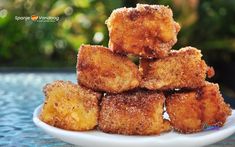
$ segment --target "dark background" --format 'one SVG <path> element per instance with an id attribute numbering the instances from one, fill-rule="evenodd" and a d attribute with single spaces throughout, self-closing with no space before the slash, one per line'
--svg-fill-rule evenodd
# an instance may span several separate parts
<path id="1" fill-rule="evenodd" d="M 190 45 L 202 49 L 203 57 L 209 65 L 213 66 L 216 72 L 216 76 L 209 80 L 219 83 L 226 101 L 234 105 L 235 93 L 235 0 L 49 0 L 0 0 L 0 72 L 6 72 L 14 70 L 25 71 L 39 71 L 47 69 L 49 71 L 60 71 L 75 70 L 76 61 L 76 57 L 78 49 L 81 44 L 101 44 L 107 46 L 108 40 L 108 33 L 106 25 L 104 23 L 107 18 L 113 9 L 125 6 L 128 7 L 135 7 L 136 3 L 159 4 L 169 5 L 173 10 L 175 20 L 180 23 L 182 28 L 178 36 L 178 41 L 174 49 Z M 32 16 L 30 15 L 49 16 L 60 16 L 59 22 L 43 23 L 28 21 L 16 21 L 14 16 Z"/>

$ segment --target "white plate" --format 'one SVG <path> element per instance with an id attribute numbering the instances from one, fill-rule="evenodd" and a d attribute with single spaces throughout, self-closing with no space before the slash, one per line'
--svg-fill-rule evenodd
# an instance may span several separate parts
<path id="1" fill-rule="evenodd" d="M 92 131 L 82 132 L 70 131 L 57 128 L 49 125 L 43 122 L 38 118 L 42 105 L 39 105 L 35 110 L 33 116 L 33 120 L 36 125 L 37 126 L 42 129 L 47 133 L 59 139 L 72 144 L 79 145 L 83 147 L 125 147 L 129 146 L 136 147 L 145 147 L 170 146 L 168 147 L 177 146 L 185 147 L 192 146 L 203 146 L 215 143 L 224 139 L 231 135 L 235 132 L 235 110 L 232 111 L 232 115 L 228 118 L 224 126 L 218 129 L 214 130 L 209 130 L 198 133 L 190 134 L 181 134 L 171 131 L 173 132 L 164 133 L 160 135 L 148 136 L 130 136 L 111 134 L 104 133 L 96 130 Z"/>

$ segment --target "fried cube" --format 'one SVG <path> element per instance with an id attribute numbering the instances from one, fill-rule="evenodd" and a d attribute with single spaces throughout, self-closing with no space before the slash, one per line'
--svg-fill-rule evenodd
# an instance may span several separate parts
<path id="1" fill-rule="evenodd" d="M 197 99 L 197 92 L 193 91 L 194 92 L 189 92 L 175 93 L 167 96 L 166 103 L 166 109 L 170 119 L 170 122 L 174 129 L 175 130 L 182 133 L 192 133 L 201 131 L 203 128 L 203 124 L 201 120 L 202 113 L 200 108 L 200 104 L 198 100 Z"/>
<path id="2" fill-rule="evenodd" d="M 151 58 L 153 57 L 158 58 L 166 56 L 171 48 L 176 43 L 177 39 L 177 35 L 180 29 L 180 25 L 173 20 L 173 14 L 171 9 L 165 6 L 161 5 L 153 5 L 137 4 L 137 8 L 120 8 L 113 11 L 111 15 L 106 21 L 108 27 L 110 39 L 109 46 L 112 51 L 125 54 L 129 53 L 135 55 L 141 56 L 147 58 Z"/>
<path id="3" fill-rule="evenodd" d="M 102 98 L 100 115 L 99 120 L 99 128 L 103 131 L 108 133 L 112 133 L 130 135 L 143 135 L 160 134 L 161 132 L 165 132 L 171 130 L 171 127 L 168 120 L 164 120 L 162 115 L 163 113 L 163 106 L 165 98 L 163 94 L 161 93 L 146 91 L 138 90 L 140 91 L 131 91 L 119 94 L 113 95 L 107 95 Z"/>
<path id="4" fill-rule="evenodd" d="M 118 93 L 132 89 L 138 87 L 140 82 L 141 78 L 138 68 L 134 63 L 125 56 L 120 55 L 112 53 L 111 51 L 104 47 L 100 46 L 82 45 L 79 50 L 78 56 L 77 67 L 77 73 L 78 83 L 94 90 L 99 91 L 113 93 Z"/>
<path id="5" fill-rule="evenodd" d="M 46 97 L 40 116 L 39 116 L 42 121 L 50 125 L 64 129 L 69 130 L 82 131 L 91 130 L 97 125 L 98 121 L 99 107 L 98 100 L 102 94 L 99 94 L 83 87 L 74 84 L 68 81 L 55 81 L 55 82 L 48 84 L 44 87 L 44 92 Z"/>
<path id="6" fill-rule="evenodd" d="M 199 91 L 200 97 L 199 95 L 199 100 L 201 104 L 202 114 L 202 121 L 208 126 L 223 126 L 228 116 L 231 115 L 231 109 L 229 105 L 225 103 L 223 98 L 219 90 L 219 85 L 217 84 L 207 82 L 205 86 L 200 89 Z"/>
<path id="7" fill-rule="evenodd" d="M 208 69 L 206 64 L 204 60 L 201 59 L 202 56 L 200 50 L 197 49 L 192 47 L 186 47 L 176 51 L 171 51 L 170 55 L 167 57 L 161 59 L 153 60 L 145 59 L 141 59 L 140 64 L 140 70 L 142 74 L 142 80 L 140 86 L 151 90 L 166 90 L 184 88 L 197 88 L 202 86 L 205 85 L 205 81 L 206 75 Z"/>

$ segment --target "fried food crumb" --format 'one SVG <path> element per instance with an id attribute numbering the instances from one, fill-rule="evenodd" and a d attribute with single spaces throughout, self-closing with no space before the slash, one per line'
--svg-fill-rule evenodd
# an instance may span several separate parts
<path id="1" fill-rule="evenodd" d="M 114 10 L 110 16 L 106 21 L 108 27 L 110 39 L 109 46 L 112 51 L 124 54 L 132 54 L 140 56 L 147 58 L 158 58 L 167 56 L 169 51 L 176 42 L 177 40 L 177 35 L 180 29 L 180 25 L 174 21 L 173 16 L 172 10 L 168 7 L 161 5 L 153 5 L 137 4 L 136 8 L 121 8 Z"/>
<path id="2" fill-rule="evenodd" d="M 200 50 L 197 49 L 193 47 L 184 47 L 186 48 L 182 48 L 179 50 L 172 50 L 169 56 L 161 59 L 153 60 L 145 59 L 141 59 L 140 64 L 140 70 L 142 73 L 142 80 L 140 86 L 151 90 L 168 90 L 184 88 L 190 88 L 192 89 L 200 87 L 204 85 L 205 85 L 205 81 L 207 69 L 207 66 L 204 60 L 201 59 L 202 56 Z"/>
<path id="3" fill-rule="evenodd" d="M 166 103 L 166 109 L 170 119 L 170 122 L 174 129 L 175 130 L 182 133 L 193 133 L 197 132 L 202 131 L 203 127 L 203 124 L 201 120 L 202 113 L 200 108 L 200 104 L 198 100 L 197 99 L 197 92 L 193 91 L 195 92 L 191 92 L 175 93 L 167 96 Z"/>
<path id="4" fill-rule="evenodd" d="M 169 94 L 167 94 L 166 107 L 167 112 L 170 118 L 170 122 L 176 131 L 183 133 L 191 133 L 198 132 L 205 128 L 209 126 L 215 126 L 219 127 L 223 126 L 226 120 L 231 114 L 232 111 L 229 105 L 225 103 L 223 98 L 220 93 L 218 84 L 206 82 L 206 85 L 197 89 L 189 91 L 185 91 L 183 90 Z"/>
<path id="5" fill-rule="evenodd" d="M 199 91 L 200 97 L 199 95 L 199 100 L 201 104 L 202 114 L 202 120 L 205 125 L 210 126 L 219 126 L 219 127 L 223 126 L 228 116 L 231 115 L 231 109 L 229 105 L 225 103 L 223 98 L 219 90 L 219 85 L 217 84 L 207 82 L 205 86 L 202 87 Z"/>
<path id="6" fill-rule="evenodd" d="M 207 74 L 208 78 L 212 78 L 215 74 L 214 68 L 212 67 L 208 67 L 207 70 Z"/>
<path id="7" fill-rule="evenodd" d="M 77 67 L 77 76 L 78 82 L 82 85 L 95 91 L 107 92 L 112 93 L 118 93 L 132 89 L 138 87 L 141 79 L 140 74 L 136 65 L 130 60 L 125 56 L 120 55 L 112 53 L 111 51 L 106 48 L 101 46 L 87 45 L 82 45 L 79 50 L 78 56 Z"/>
<path id="8" fill-rule="evenodd" d="M 105 132 L 129 135 L 143 135 L 160 134 L 161 132 L 165 132 L 171 130 L 170 124 L 169 124 L 168 120 L 164 120 L 162 115 L 163 113 L 164 95 L 161 93 L 140 90 L 138 91 L 126 92 L 121 94 L 111 95 L 107 95 L 102 99 L 100 115 L 99 120 L 99 129 Z"/>
<path id="9" fill-rule="evenodd" d="M 93 129 L 97 125 L 98 121 L 99 108 L 98 104 L 98 100 L 101 95 L 97 93 L 83 87 L 74 84 L 68 81 L 55 81 L 51 83 L 44 86 L 43 90 L 46 97 L 41 113 L 39 117 L 42 121 L 50 125 L 64 129 L 69 130 L 80 131 L 84 131 Z"/>

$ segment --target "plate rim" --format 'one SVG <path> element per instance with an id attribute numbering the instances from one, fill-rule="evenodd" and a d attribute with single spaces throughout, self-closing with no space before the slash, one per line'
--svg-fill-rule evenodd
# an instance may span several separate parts
<path id="1" fill-rule="evenodd" d="M 133 143 L 133 139 L 136 139 L 134 144 L 142 143 L 140 144 L 147 143 L 155 143 L 157 142 L 162 143 L 166 142 L 165 138 L 164 140 L 158 137 L 166 134 L 173 133 L 177 135 L 181 135 L 178 137 L 172 137 L 167 139 L 167 142 L 171 142 L 182 141 L 187 142 L 189 138 L 191 143 L 192 142 L 199 142 L 203 140 L 207 140 L 207 145 L 212 144 L 210 143 L 215 143 L 224 139 L 230 136 L 235 133 L 235 125 L 229 127 L 222 130 L 217 130 L 212 133 L 203 134 L 203 136 L 194 136 L 194 135 L 199 133 L 187 134 L 181 134 L 174 131 L 163 133 L 159 135 L 142 136 L 134 135 L 129 135 L 111 134 L 103 132 L 98 130 L 84 131 L 74 131 L 66 130 L 52 126 L 44 122 L 39 119 L 39 114 L 43 105 L 44 104 L 40 104 L 40 105 L 36 107 L 33 113 L 33 121 L 36 126 L 42 129 L 48 134 L 48 127 L 50 131 L 51 132 L 61 134 L 63 134 L 63 136 L 71 136 L 82 139 L 87 140 L 95 140 L 100 142 L 115 143 L 120 143 L 120 141 L 121 140 L 116 138 L 116 136 L 120 137 L 125 138 L 127 138 L 121 141 L 121 142 L 126 144 L 129 143 L 129 144 Z M 103 133 L 109 136 L 110 134 L 110 137 L 106 137 L 97 135 L 89 134 L 92 133 Z M 232 111 L 232 115 L 228 117 L 235 117 L 235 111 L 233 108 Z M 225 133 L 226 132 L 227 132 L 225 136 L 221 137 L 218 137 Z M 217 138 L 216 142 L 211 138 Z M 198 132 L 201 133 L 203 132 Z"/>

